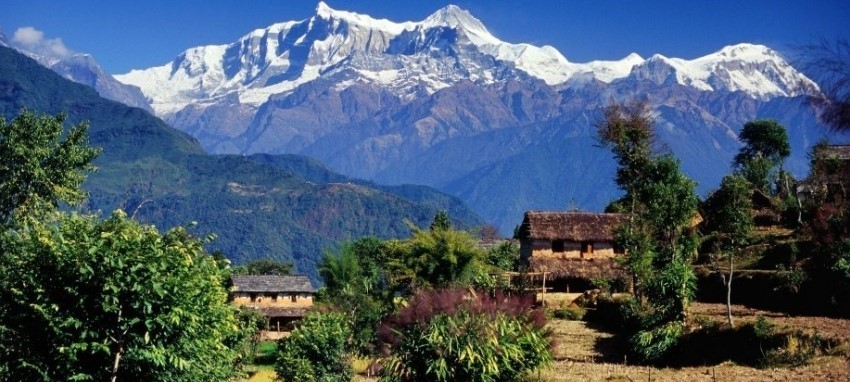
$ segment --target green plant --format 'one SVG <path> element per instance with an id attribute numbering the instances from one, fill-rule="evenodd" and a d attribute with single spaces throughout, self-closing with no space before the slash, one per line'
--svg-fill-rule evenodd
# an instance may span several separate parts
<path id="1" fill-rule="evenodd" d="M 390 319 L 382 328 L 381 335 L 391 356 L 384 369 L 383 381 L 514 381 L 531 371 L 550 363 L 552 358 L 548 333 L 544 327 L 545 319 L 539 311 L 531 311 L 525 302 L 499 295 L 493 297 L 472 293 L 463 289 L 423 292 L 413 298 L 409 306 Z"/>
<path id="2" fill-rule="evenodd" d="M 55 220 L 31 223 L 24 228 L 0 235 L 0 329 L 0 364 L 9 367 L 0 378 L 7 381 L 63 380 L 227 381 L 231 379 L 240 361 L 237 349 L 242 341 L 235 310 L 227 301 L 221 265 L 203 251 L 203 243 L 180 227 L 161 234 L 154 227 L 139 225 L 119 210 L 106 220 L 85 216 L 60 214 Z"/>
<path id="3" fill-rule="evenodd" d="M 552 309 L 552 317 L 559 319 L 571 320 L 573 321 L 582 320 L 587 312 L 585 309 L 578 307 L 561 307 L 563 308 Z"/>
<path id="4" fill-rule="evenodd" d="M 349 361 L 347 342 L 352 332 L 344 315 L 336 313 L 313 313 L 303 319 L 296 329 L 292 331 L 289 337 L 281 339 L 278 345 L 278 357 L 275 367 L 278 377 L 284 381 L 321 381 L 325 382 L 348 381 L 353 377 L 353 370 Z"/>

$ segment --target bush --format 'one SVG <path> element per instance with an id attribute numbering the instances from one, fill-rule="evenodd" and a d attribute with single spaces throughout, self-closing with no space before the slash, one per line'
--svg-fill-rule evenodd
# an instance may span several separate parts
<path id="1" fill-rule="evenodd" d="M 562 308 L 552 309 L 552 317 L 559 319 L 571 320 L 575 321 L 580 320 L 584 317 L 587 311 L 585 309 L 578 307 L 560 307 Z"/>
<path id="2" fill-rule="evenodd" d="M 347 325 L 345 317 L 338 313 L 315 313 L 307 316 L 289 336 L 280 340 L 278 347 L 278 357 L 275 367 L 278 377 L 284 381 L 349 381 L 353 375 L 353 371 L 348 359 L 348 353 L 346 344 L 351 335 L 351 330 Z"/>
<path id="3" fill-rule="evenodd" d="M 384 368 L 383 381 L 456 381 L 513 381 L 531 371 L 552 361 L 548 330 L 544 329 L 545 318 L 540 311 L 530 309 L 529 301 L 516 298 L 507 298 L 498 294 L 494 298 L 477 295 L 460 288 L 420 293 L 411 300 L 410 304 L 382 326 L 380 334 L 391 357 Z"/>

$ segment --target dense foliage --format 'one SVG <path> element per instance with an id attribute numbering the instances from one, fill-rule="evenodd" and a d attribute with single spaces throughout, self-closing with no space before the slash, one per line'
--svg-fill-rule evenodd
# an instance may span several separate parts
<path id="1" fill-rule="evenodd" d="M 238 354 L 230 347 L 235 345 L 238 327 L 234 309 L 228 303 L 220 266 L 203 250 L 202 243 L 180 227 L 161 235 L 156 229 L 128 220 L 120 210 L 104 221 L 88 216 L 65 215 L 47 222 L 30 222 L 27 228 L 4 234 L 2 241 L 3 253 L 0 276 L 0 357 L 7 370 L 1 378 L 10 381 L 37 380 L 105 380 L 188 381 L 226 381 L 234 372 Z"/>
<path id="2" fill-rule="evenodd" d="M 756 188 L 764 192 L 771 193 L 773 182 L 777 181 L 782 169 L 783 162 L 791 154 L 787 131 L 784 127 L 774 120 L 756 120 L 745 123 L 738 137 L 745 144 L 734 158 L 733 165 L 736 170 Z"/>
<path id="3" fill-rule="evenodd" d="M 390 357 L 385 367 L 382 381 L 514 381 L 531 371 L 550 363 L 552 359 L 548 332 L 544 329 L 545 319 L 541 311 L 530 310 L 530 301 L 498 294 L 494 297 L 461 288 L 451 288 L 442 290 L 422 291 L 411 298 L 408 305 L 387 321 L 381 329 L 381 338 Z"/>
<path id="4" fill-rule="evenodd" d="M 71 127 L 63 138 L 63 124 L 66 118 L 64 114 L 53 116 L 41 116 L 25 110 L 8 124 L 0 114 L 0 226 L 8 225 L 12 220 L 19 220 L 26 216 L 40 215 L 55 210 L 61 202 L 76 204 L 82 201 L 86 194 L 80 187 L 84 180 L 87 172 L 93 169 L 92 162 L 100 150 L 88 146 L 88 126 L 85 122 Z"/>
<path id="5" fill-rule="evenodd" d="M 351 329 L 345 317 L 338 313 L 315 313 L 304 318 L 288 337 L 281 339 L 278 345 L 279 352 L 275 367 L 278 378 L 284 381 L 300 381 L 339 382 L 351 380 L 353 373 L 348 356 L 347 342 L 351 334 Z"/>

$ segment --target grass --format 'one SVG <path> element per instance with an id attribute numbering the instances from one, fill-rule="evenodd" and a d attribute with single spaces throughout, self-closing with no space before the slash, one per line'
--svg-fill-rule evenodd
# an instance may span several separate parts
<path id="1" fill-rule="evenodd" d="M 248 380 L 248 382 L 270 382 L 275 381 L 276 377 L 277 377 L 275 372 L 273 366 L 266 365 L 258 366 L 257 372 L 251 376 Z"/>

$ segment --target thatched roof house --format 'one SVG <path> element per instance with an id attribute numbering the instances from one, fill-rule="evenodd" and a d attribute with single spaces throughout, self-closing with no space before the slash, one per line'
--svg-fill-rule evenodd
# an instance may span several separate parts
<path id="1" fill-rule="evenodd" d="M 270 327 L 277 330 L 289 328 L 293 322 L 303 317 L 313 305 L 313 297 L 315 290 L 306 276 L 274 275 L 235 275 L 231 277 L 232 286 L 231 291 L 231 297 L 235 305 L 256 309 L 268 319 Z"/>
<path id="2" fill-rule="evenodd" d="M 233 285 L 232 292 L 254 292 L 259 293 L 272 292 L 295 293 L 316 293 L 309 279 L 305 276 L 257 275 L 235 275 L 230 278 Z"/>
<path id="3" fill-rule="evenodd" d="M 621 252 L 613 246 L 616 228 L 628 221 L 628 215 L 622 214 L 578 212 L 552 212 L 530 211 L 525 214 L 519 233 L 521 256 L 532 272 L 547 272 L 554 278 L 574 278 L 588 280 L 598 277 L 615 277 L 620 275 L 621 271 L 614 260 Z"/>

